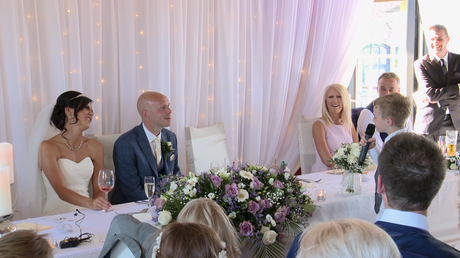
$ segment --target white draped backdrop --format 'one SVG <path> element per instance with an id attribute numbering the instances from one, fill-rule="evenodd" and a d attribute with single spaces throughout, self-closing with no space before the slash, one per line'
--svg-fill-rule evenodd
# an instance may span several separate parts
<path id="1" fill-rule="evenodd" d="M 240 157 L 244 162 L 265 164 L 285 160 L 294 172 L 300 167 L 296 123 L 296 115 L 319 116 L 323 90 L 329 83 L 340 82 L 348 86 L 356 59 L 356 45 L 352 43 L 358 39 L 360 21 L 370 10 L 373 0 L 293 0 L 287 1 L 265 0 L 253 1 L 239 0 L 155 0 L 1 0 L 0 8 L 0 141 L 13 142 L 16 168 L 16 182 L 13 188 L 14 210 L 22 212 L 17 217 L 32 217 L 40 214 L 29 208 L 36 197 L 29 194 L 24 183 L 28 177 L 26 154 L 28 137 L 37 113 L 56 99 L 63 92 L 71 89 L 80 91 L 94 100 L 95 118 L 87 134 L 101 135 L 125 132 L 141 122 L 134 105 L 142 91 L 158 91 L 169 97 L 173 112 L 171 130 L 177 134 L 181 169 L 185 174 L 185 126 L 204 127 L 219 121 L 224 121 L 230 157 Z"/>

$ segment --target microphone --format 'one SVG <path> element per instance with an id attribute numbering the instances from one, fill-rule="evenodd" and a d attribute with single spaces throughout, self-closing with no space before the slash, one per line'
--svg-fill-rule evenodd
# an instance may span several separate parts
<path id="1" fill-rule="evenodd" d="M 360 156 L 358 160 L 358 165 L 362 165 L 364 162 L 369 148 L 370 142 L 369 142 L 364 146 L 363 146 L 361 151 Z M 365 136 L 366 140 L 371 139 L 375 131 L 375 125 L 373 124 L 368 124 L 368 125 L 365 132 Z"/>

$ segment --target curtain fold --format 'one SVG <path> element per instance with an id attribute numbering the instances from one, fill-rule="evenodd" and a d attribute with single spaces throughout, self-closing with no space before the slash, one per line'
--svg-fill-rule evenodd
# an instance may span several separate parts
<path id="1" fill-rule="evenodd" d="M 173 0 L 164 1 L 130 0 L 96 0 L 90 1 L 68 0 L 62 1 L 6 0 L 0 3 L 0 139 L 14 144 L 17 183 L 13 187 L 14 209 L 21 212 L 18 218 L 39 216 L 38 211 L 28 208 L 27 204 L 40 197 L 30 196 L 22 182 L 27 180 L 25 153 L 29 134 L 38 112 L 51 103 L 63 92 L 70 89 L 80 91 L 94 100 L 95 118 L 86 133 L 100 135 L 125 132 L 141 122 L 136 109 L 137 98 L 144 91 L 159 91 L 169 98 L 173 112 L 171 129 L 178 137 L 179 161 L 182 171 L 186 173 L 185 126 L 205 127 L 220 121 L 224 122 L 229 155 L 250 164 L 278 164 L 284 159 L 294 172 L 300 167 L 296 125 L 296 115 L 319 116 L 323 89 L 333 82 L 349 82 L 351 75 L 350 63 L 354 61 L 354 40 L 361 17 L 369 10 L 372 0 L 299 0 L 287 1 L 265 0 L 252 1 L 238 0 L 199 1 Z"/>

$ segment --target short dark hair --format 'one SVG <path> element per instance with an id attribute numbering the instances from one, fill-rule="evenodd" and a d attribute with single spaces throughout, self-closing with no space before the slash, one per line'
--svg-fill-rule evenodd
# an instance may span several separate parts
<path id="1" fill-rule="evenodd" d="M 384 78 L 393 79 L 391 78 L 396 79 L 398 87 L 399 87 L 400 83 L 400 79 L 396 73 L 390 72 L 384 72 L 386 73 L 382 73 L 378 79 L 378 83 L 380 80 L 380 79 Z"/>
<path id="2" fill-rule="evenodd" d="M 445 32 L 445 36 L 448 37 L 449 35 L 447 29 L 444 25 L 436 24 L 434 25 L 432 25 L 429 29 L 429 30 L 433 30 L 437 32 L 440 30 L 443 30 Z"/>
<path id="3" fill-rule="evenodd" d="M 378 163 L 379 163 L 378 170 L 382 181 L 385 187 L 389 206 L 395 209 L 405 211 L 414 211 L 427 210 L 440 188 L 445 178 L 447 166 L 445 156 L 435 142 L 423 136 L 417 135 L 413 133 L 399 133 L 390 139 L 385 145 L 379 156 Z"/>
<path id="4" fill-rule="evenodd" d="M 412 103 L 410 99 L 399 93 L 392 93 L 378 98 L 374 102 L 374 111 L 377 107 L 379 111 L 382 118 L 392 118 L 396 126 L 403 128 L 412 111 Z"/>

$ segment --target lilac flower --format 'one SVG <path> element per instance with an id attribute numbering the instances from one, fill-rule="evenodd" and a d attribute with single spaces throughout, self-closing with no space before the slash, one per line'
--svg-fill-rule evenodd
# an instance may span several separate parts
<path id="1" fill-rule="evenodd" d="M 254 226 L 248 221 L 244 221 L 239 224 L 240 234 L 242 236 L 252 236 L 254 233 Z"/>
<path id="2" fill-rule="evenodd" d="M 251 201 L 248 202 L 248 206 L 247 211 L 252 214 L 255 215 L 259 209 L 260 207 L 260 205 L 258 203 L 251 200 Z"/>
<path id="3" fill-rule="evenodd" d="M 235 183 L 233 183 L 230 185 L 226 184 L 225 187 L 225 194 L 230 197 L 233 198 L 237 196 L 238 194 L 238 189 Z"/>
<path id="4" fill-rule="evenodd" d="M 222 182 L 224 180 L 217 175 L 212 175 L 210 178 L 212 182 L 212 183 L 216 188 L 220 187 L 220 186 Z"/>
<path id="5" fill-rule="evenodd" d="M 284 186 L 282 182 L 278 180 L 275 180 L 274 185 L 274 187 L 280 189 L 284 189 Z"/>
<path id="6" fill-rule="evenodd" d="M 250 188 L 257 190 L 263 189 L 261 188 L 265 185 L 260 181 L 259 181 L 257 177 L 254 177 L 252 182 L 250 184 Z"/>

